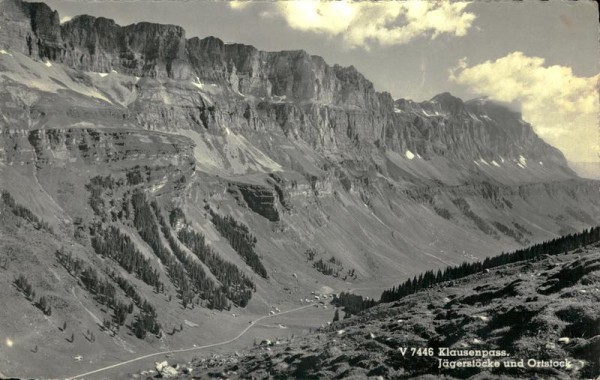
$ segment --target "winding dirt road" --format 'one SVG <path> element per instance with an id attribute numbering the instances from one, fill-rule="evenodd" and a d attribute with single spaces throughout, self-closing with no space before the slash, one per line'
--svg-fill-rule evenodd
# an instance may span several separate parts
<path id="1" fill-rule="evenodd" d="M 259 322 L 266 319 L 276 317 L 281 315 L 295 312 L 312 307 L 314 307 L 314 304 L 310 304 L 278 313 L 273 315 L 266 315 L 254 320 L 233 338 L 223 341 L 202 346 L 198 346 L 174 350 L 161 351 L 148 354 L 128 360 L 120 362 L 85 373 L 69 377 L 67 377 L 67 380 L 71 380 L 80 379 L 112 369 L 138 361 L 157 356 L 186 352 L 197 351 L 205 349 L 229 344 L 239 339 L 244 335 Z M 365 290 L 386 289 L 390 287 L 366 287 L 364 288 L 357 288 L 349 289 L 348 292 L 352 293 L 358 290 Z"/>
<path id="2" fill-rule="evenodd" d="M 307 308 L 314 307 L 314 304 L 312 304 L 281 312 L 273 315 L 265 315 L 253 321 L 237 335 L 231 339 L 207 345 L 181 349 L 175 350 L 162 351 L 144 355 L 139 357 L 124 361 L 81 374 L 66 378 L 69 380 L 79 379 L 131 363 L 153 357 L 162 355 L 186 352 L 202 350 L 205 349 L 228 344 L 237 340 L 247 333 L 255 324 L 263 320 L 285 314 L 296 312 Z"/>

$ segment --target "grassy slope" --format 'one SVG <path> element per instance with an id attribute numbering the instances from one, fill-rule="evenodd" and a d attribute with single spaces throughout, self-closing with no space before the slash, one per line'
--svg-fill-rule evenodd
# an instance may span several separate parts
<path id="1" fill-rule="evenodd" d="M 230 378 L 263 377 L 338 378 L 380 376 L 387 378 L 410 378 L 429 375 L 463 378 L 476 375 L 477 378 L 530 378 L 534 376 L 545 378 L 594 378 L 600 374 L 600 287 L 600 245 L 592 246 L 562 255 L 543 258 L 539 261 L 511 264 L 420 292 L 392 304 L 383 304 L 352 318 L 338 322 L 310 336 L 285 341 L 280 346 L 254 348 L 233 365 L 212 367 L 198 360 L 198 370 L 207 375 L 231 371 Z M 438 369 L 437 347 L 448 347 L 460 349 L 506 350 L 510 357 L 504 359 L 570 360 L 569 368 L 547 368 L 501 369 L 490 372 L 473 369 Z M 436 348 L 434 357 L 402 356 L 399 347 Z"/>

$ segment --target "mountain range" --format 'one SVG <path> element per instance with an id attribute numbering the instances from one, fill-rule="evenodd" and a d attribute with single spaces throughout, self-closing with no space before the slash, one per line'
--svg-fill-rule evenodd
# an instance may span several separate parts
<path id="1" fill-rule="evenodd" d="M 147 353 L 215 341 L 273 310 L 293 309 L 314 295 L 354 289 L 376 293 L 422 271 L 486 257 L 596 225 L 600 219 L 599 181 L 579 178 L 570 168 L 561 152 L 540 139 L 519 112 L 485 98 L 464 101 L 446 92 L 422 103 L 379 92 L 356 68 L 333 65 L 304 51 L 265 52 L 248 45 L 227 44 L 215 37 L 187 38 L 182 27 L 147 23 L 119 26 L 112 20 L 83 15 L 61 24 L 58 13 L 42 3 L 0 0 L 0 189 L 3 193 L 0 204 L 1 300 L 11 307 L 0 310 L 0 325 L 12 344 L 0 346 L 0 375 L 23 377 L 65 377 Z M 298 332 L 330 320 L 334 310 L 319 308 L 313 320 L 295 321 Z"/>

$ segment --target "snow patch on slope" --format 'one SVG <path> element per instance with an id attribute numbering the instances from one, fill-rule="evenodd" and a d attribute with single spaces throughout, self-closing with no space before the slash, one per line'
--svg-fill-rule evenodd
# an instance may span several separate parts
<path id="1" fill-rule="evenodd" d="M 19 53 L 12 54 L 4 54 L 0 55 L 1 68 L 0 77 L 5 77 L 10 79 L 27 87 L 37 89 L 41 91 L 57 94 L 59 90 L 70 90 L 85 96 L 96 98 L 107 102 L 112 103 L 104 94 L 100 93 L 97 89 L 73 80 L 62 65 L 53 66 L 50 62 L 43 62 L 35 61 L 30 58 Z"/>
<path id="2" fill-rule="evenodd" d="M 199 77 L 195 77 L 195 80 L 190 82 L 192 83 L 191 84 L 198 88 L 198 89 L 202 90 L 204 89 L 204 85 L 203 84 L 200 80 Z"/>
<path id="3" fill-rule="evenodd" d="M 519 158 L 519 164 L 524 167 L 527 167 L 527 159 L 522 155 L 520 155 Z"/>

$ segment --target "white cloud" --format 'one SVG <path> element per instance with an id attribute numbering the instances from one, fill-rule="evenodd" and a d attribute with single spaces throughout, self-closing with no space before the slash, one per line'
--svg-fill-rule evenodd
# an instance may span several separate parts
<path id="1" fill-rule="evenodd" d="M 570 161 L 600 161 L 599 102 L 598 83 L 600 75 L 589 77 L 577 77 L 570 67 L 556 65 L 547 67 L 543 58 L 526 56 L 521 52 L 514 52 L 504 57 L 469 67 L 466 59 L 461 60 L 456 68 L 450 71 L 450 80 L 469 87 L 474 92 L 487 95 L 493 99 L 506 102 L 519 101 L 522 106 L 523 118 L 532 124 L 536 132 L 546 141 L 562 150 Z"/>
<path id="2" fill-rule="evenodd" d="M 231 8 L 234 9 L 243 9 L 247 7 L 250 3 L 250 1 L 239 1 L 233 0 L 235 1 L 231 1 L 228 3 Z"/>
<path id="3" fill-rule="evenodd" d="M 465 36 L 475 18 L 474 14 L 465 11 L 468 2 L 430 1 L 417 0 L 405 1 L 384 1 L 380 2 L 364 1 L 328 1 L 293 0 L 272 3 L 273 10 L 262 13 L 263 17 L 274 16 L 282 17 L 292 29 L 342 37 L 347 46 L 352 48 L 361 47 L 368 49 L 370 44 L 389 45 L 404 44 L 420 36 L 435 38 L 442 34 Z M 233 2 L 229 5 L 234 9 L 239 9 L 241 2 Z"/>
<path id="4" fill-rule="evenodd" d="M 67 22 L 71 20 L 73 18 L 69 16 L 64 16 L 62 17 L 61 17 L 59 22 L 62 24 Z"/>

